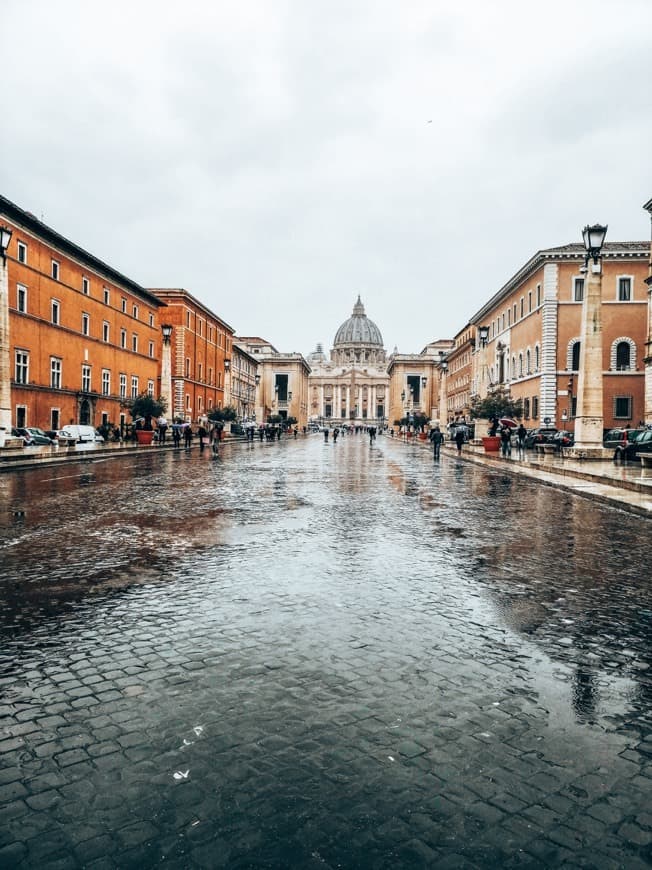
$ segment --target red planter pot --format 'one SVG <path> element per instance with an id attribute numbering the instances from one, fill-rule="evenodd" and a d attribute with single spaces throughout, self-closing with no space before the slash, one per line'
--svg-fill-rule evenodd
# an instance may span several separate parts
<path id="1" fill-rule="evenodd" d="M 153 441 L 154 431 L 150 430 L 136 429 L 136 434 L 137 442 L 140 444 L 150 445 Z"/>
<path id="2" fill-rule="evenodd" d="M 500 450 L 501 440 L 500 436 L 482 436 L 482 442 L 485 452 L 497 452 Z"/>

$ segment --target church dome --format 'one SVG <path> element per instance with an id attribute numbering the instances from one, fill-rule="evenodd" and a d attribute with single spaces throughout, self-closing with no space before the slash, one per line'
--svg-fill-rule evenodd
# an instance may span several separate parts
<path id="1" fill-rule="evenodd" d="M 334 348 L 356 344 L 370 346 L 383 347 L 382 335 L 375 323 L 366 316 L 364 307 L 359 296 L 354 307 L 352 316 L 341 325 L 337 331 L 334 341 Z"/>

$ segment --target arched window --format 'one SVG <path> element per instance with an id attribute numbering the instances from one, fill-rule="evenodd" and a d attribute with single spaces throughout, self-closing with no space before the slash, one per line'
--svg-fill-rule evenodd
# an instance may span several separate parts
<path id="1" fill-rule="evenodd" d="M 631 350 L 629 342 L 621 341 L 616 345 L 616 369 L 621 371 L 630 369 L 631 361 Z"/>
<path id="2" fill-rule="evenodd" d="M 572 347 L 572 358 L 571 369 L 574 371 L 579 371 L 580 363 L 580 352 L 581 342 L 576 340 Z"/>
<path id="3" fill-rule="evenodd" d="M 535 371 L 539 371 L 540 367 L 540 349 L 539 345 L 535 345 Z"/>
<path id="4" fill-rule="evenodd" d="M 523 377 L 523 357 L 522 353 L 519 353 L 519 359 L 518 357 L 519 367 L 519 377 Z"/>
<path id="5" fill-rule="evenodd" d="M 526 352 L 526 374 L 531 374 L 531 352 L 529 348 L 528 348 Z"/>
<path id="6" fill-rule="evenodd" d="M 516 360 L 515 356 L 512 356 L 511 365 L 511 376 L 512 380 L 516 380 Z"/>

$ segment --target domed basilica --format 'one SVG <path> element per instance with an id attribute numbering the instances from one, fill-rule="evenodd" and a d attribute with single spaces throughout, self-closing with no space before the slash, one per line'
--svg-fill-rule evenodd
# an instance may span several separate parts
<path id="1" fill-rule="evenodd" d="M 356 425 L 383 425 L 386 421 L 389 378 L 387 371 L 387 361 L 381 333 L 376 324 L 367 317 L 359 295 L 352 314 L 336 332 L 329 360 L 325 354 L 321 343 L 307 358 L 311 371 L 309 378 L 309 420 L 329 425 L 340 425 L 344 423 Z"/>

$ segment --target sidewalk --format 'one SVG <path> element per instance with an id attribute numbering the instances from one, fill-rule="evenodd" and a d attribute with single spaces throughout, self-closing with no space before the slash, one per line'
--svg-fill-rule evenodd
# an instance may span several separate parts
<path id="1" fill-rule="evenodd" d="M 612 460 L 576 460 L 557 455 L 541 454 L 527 449 L 520 458 L 517 450 L 512 449 L 511 457 L 503 457 L 498 453 L 485 453 L 482 446 L 466 443 L 463 448 L 461 459 L 497 470 L 536 479 L 545 485 L 571 490 L 585 497 L 619 506 L 623 509 L 645 516 L 652 516 L 652 477 L 642 478 L 642 466 L 638 463 L 617 463 Z M 443 444 L 442 458 L 443 462 L 456 455 L 456 448 L 453 442 L 448 441 Z M 429 441 L 404 442 L 432 452 Z"/>

